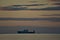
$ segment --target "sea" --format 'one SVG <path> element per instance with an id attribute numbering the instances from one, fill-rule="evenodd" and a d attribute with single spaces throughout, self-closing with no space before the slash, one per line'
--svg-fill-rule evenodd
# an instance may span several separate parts
<path id="1" fill-rule="evenodd" d="M 0 40 L 60 40 L 60 34 L 0 34 Z"/>

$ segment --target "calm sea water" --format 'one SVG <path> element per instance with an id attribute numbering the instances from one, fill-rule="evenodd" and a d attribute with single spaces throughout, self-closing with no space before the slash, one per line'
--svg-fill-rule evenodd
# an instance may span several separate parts
<path id="1" fill-rule="evenodd" d="M 7 26 L 3 26 L 1 27 L 0 28 L 0 34 L 18 34 L 17 31 L 22 31 L 27 29 L 29 31 L 33 31 L 34 29 L 35 33 L 36 34 L 60 34 L 60 27 L 39 27 L 27 26 L 16 26 L 12 27 L 14 26 L 7 27 L 9 26 L 5 27 Z"/>
<path id="2" fill-rule="evenodd" d="M 60 40 L 60 34 L 5 34 L 1 35 L 0 33 L 0 40 Z"/>

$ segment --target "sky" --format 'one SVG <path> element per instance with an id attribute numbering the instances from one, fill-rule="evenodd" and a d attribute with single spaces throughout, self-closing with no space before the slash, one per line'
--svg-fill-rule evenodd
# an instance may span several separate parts
<path id="1" fill-rule="evenodd" d="M 30 1 L 38 1 L 35 3 L 46 3 L 47 0 L 0 0 L 0 5 L 9 5 L 13 4 L 11 5 L 16 4 L 28 4 L 33 3 Z"/>
<path id="2" fill-rule="evenodd" d="M 16 31 L 18 29 L 19 29 L 17 26 L 28 26 L 29 28 L 31 26 L 40 28 L 39 27 L 51 27 L 52 28 L 52 27 L 60 27 L 60 10 L 54 10 L 52 11 L 51 9 L 49 12 L 48 10 L 37 10 L 37 11 L 36 10 L 35 11 L 34 10 L 32 11 L 32 10 L 5 11 L 5 10 L 0 10 L 0 29 L 2 26 L 3 28 L 0 30 L 1 32 L 0 33 L 3 31 L 3 33 L 5 33 L 7 29 L 8 30 L 8 29 L 11 31 L 10 29 L 14 30 L 12 32 L 15 30 Z M 52 7 L 53 5 L 51 5 L 48 3 L 48 0 L 0 0 L 0 7 L 2 7 L 2 6 L 20 5 L 20 4 L 35 4 L 35 3 L 40 4 L 41 3 L 41 4 L 47 4 L 48 3 L 48 6 L 46 6 L 44 5 L 44 6 L 35 6 L 35 8 L 38 8 L 39 7 L 39 8 L 42 8 L 43 7 L 45 8 L 45 7 Z M 27 18 L 26 20 L 21 20 L 21 17 L 22 19 Z M 29 18 L 33 18 L 34 20 L 32 20 L 32 19 L 28 20 Z M 17 29 L 16 28 L 15 29 L 13 27 L 17 27 Z M 38 18 L 38 19 L 34 19 L 34 18 Z M 4 28 L 5 32 L 3 31 Z M 19 20 L 16 19 L 19 18 Z M 6 18 L 8 19 L 6 20 Z M 7 27 L 6 29 L 5 27 Z M 11 20 L 8 20 L 11 19 Z M 50 2 L 51 3 L 51 2 Z M 32 7 L 32 6 L 31 6 Z M 33 6 L 34 7 L 34 6 Z M 14 19 L 15 18 L 15 19 Z M 14 19 L 14 20 L 13 19 Z M 38 19 L 39 19 L 39 20 Z M 9 27 L 9 28 L 8 27 Z M 10 28 L 11 27 L 11 28 Z M 9 28 L 10 28 L 10 29 Z M 31 30 L 31 29 L 30 29 Z M 1 30 L 2 30 L 2 31 Z M 7 32 L 8 32 L 8 31 Z"/>
<path id="3" fill-rule="evenodd" d="M 60 18 L 59 14 L 60 15 L 60 11 L 29 11 L 29 10 L 24 10 L 24 11 L 0 11 L 0 18 L 52 18 L 52 17 L 55 17 L 56 20 L 58 20 L 58 19 L 56 19 L 56 18 Z M 22 25 L 23 26 L 24 25 L 24 26 L 48 26 L 49 25 L 49 26 L 60 26 L 60 21 L 55 21 L 53 20 L 53 21 L 43 20 L 42 21 L 40 20 L 40 21 L 36 20 L 36 21 L 33 21 L 31 20 L 31 21 L 28 20 L 28 21 L 17 21 L 17 20 L 15 20 L 13 21 L 13 20 L 0 20 L 0 24 L 2 24 L 0 26 L 15 26 L 15 25 L 18 26 L 19 25 L 19 26 Z M 12 0 L 12 1 L 9 1 L 9 0 L 0 0 L 0 3 L 1 5 L 0 6 L 8 6 L 8 5 L 31 4 L 31 3 L 42 3 L 42 4 L 48 3 L 48 0 L 25 0 L 24 2 L 23 0 Z M 39 6 L 39 7 L 45 7 L 45 6 Z M 48 15 L 48 16 L 44 16 L 44 15 Z M 36 8 L 37 8 L 37 5 Z M 45 24 L 45 23 L 47 23 Z M 34 7 L 34 6 L 33 6 Z M 55 15 L 54 15 L 55 14 Z M 52 15 L 52 16 L 51 15 Z M 51 20 L 52 20 L 52 19 Z M 8 24 L 8 25 L 7 24 Z M 27 25 L 28 24 L 28 25 Z"/>
<path id="4" fill-rule="evenodd" d="M 58 19 L 56 19 L 56 18 L 60 18 L 59 13 L 60 11 L 12 11 L 12 12 L 11 11 L 5 11 L 3 12 L 2 10 L 1 13 L 0 13 L 1 15 L 0 15 L 0 18 L 43 18 L 44 19 L 44 18 L 48 18 L 49 19 L 49 18 L 52 18 L 52 17 L 55 18 L 52 22 L 52 19 L 49 20 L 39 20 L 39 21 L 38 20 L 35 20 L 35 21 L 34 20 L 29 21 L 28 19 L 27 21 L 22 21 L 22 20 L 20 21 L 19 20 L 0 20 L 0 26 L 15 26 L 16 25 L 16 26 L 60 26 L 60 21 L 58 21 Z M 48 15 L 48 16 L 44 16 L 44 15 Z M 51 14 L 52 16 L 50 16 Z M 54 21 L 56 19 L 56 21 Z M 55 15 L 54 15 L 55 14 Z M 58 14 L 58 15 L 57 15 Z"/>

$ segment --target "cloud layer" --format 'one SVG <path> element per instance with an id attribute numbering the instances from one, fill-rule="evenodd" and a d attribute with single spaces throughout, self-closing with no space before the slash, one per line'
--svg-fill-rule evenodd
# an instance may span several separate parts
<path id="1" fill-rule="evenodd" d="M 29 4 L 27 5 L 14 5 L 2 7 L 0 7 L 0 10 L 60 10 L 60 6 L 52 7 L 40 8 L 28 8 L 31 6 L 44 6 L 48 4 Z M 57 4 L 56 2 L 55 4 L 59 5 L 59 3 Z M 27 7 L 24 7 L 25 6 Z"/>
<path id="2" fill-rule="evenodd" d="M 50 7 L 39 9 L 42 10 L 60 10 L 60 6 L 56 6 L 58 7 Z"/>
<path id="3" fill-rule="evenodd" d="M 26 19 L 26 21 L 37 20 L 49 21 L 56 22 L 60 22 L 60 18 L 56 18 L 52 17 L 54 18 L 0 18 L 0 20 L 15 20 L 20 21 L 21 20 L 25 21 Z"/>
<path id="4" fill-rule="evenodd" d="M 50 14 L 52 15 L 48 14 L 44 14 L 46 15 L 40 15 L 43 16 L 60 16 L 60 14 Z"/>
<path id="5" fill-rule="evenodd" d="M 56 1 L 57 2 L 58 1 L 59 3 L 60 0 L 49 0 L 52 1 Z"/>

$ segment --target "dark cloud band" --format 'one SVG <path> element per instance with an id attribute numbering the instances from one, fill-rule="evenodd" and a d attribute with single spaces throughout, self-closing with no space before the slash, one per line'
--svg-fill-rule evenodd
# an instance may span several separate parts
<path id="1" fill-rule="evenodd" d="M 40 15 L 43 16 L 60 16 L 60 14 L 52 14 L 50 15 L 46 14 L 44 15 Z"/>
<path id="2" fill-rule="evenodd" d="M 23 21 L 30 21 L 34 20 L 32 21 L 36 20 L 36 21 L 38 20 L 49 21 L 55 22 L 53 21 L 58 22 L 60 22 L 60 18 L 0 18 L 0 20 L 12 20 Z"/>

